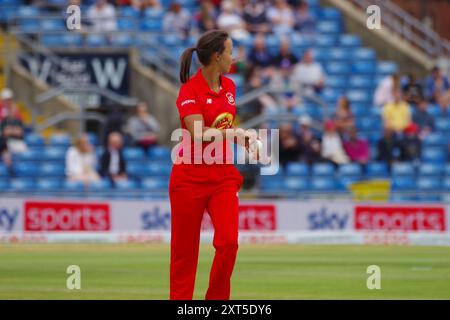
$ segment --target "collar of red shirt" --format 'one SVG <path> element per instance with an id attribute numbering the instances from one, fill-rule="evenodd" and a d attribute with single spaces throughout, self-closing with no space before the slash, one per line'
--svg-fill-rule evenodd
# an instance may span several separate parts
<path id="1" fill-rule="evenodd" d="M 209 95 L 219 96 L 222 92 L 224 83 L 222 74 L 221 76 L 220 74 L 220 89 L 219 93 L 216 92 L 211 89 L 208 84 L 202 73 L 202 68 L 200 68 L 196 73 L 193 78 L 195 82 L 195 84 L 199 86 L 202 92 Z"/>

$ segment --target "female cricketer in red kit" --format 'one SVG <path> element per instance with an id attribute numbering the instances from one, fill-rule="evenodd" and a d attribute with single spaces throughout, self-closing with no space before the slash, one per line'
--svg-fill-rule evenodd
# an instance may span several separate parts
<path id="1" fill-rule="evenodd" d="M 201 223 L 205 209 L 210 216 L 214 227 L 213 245 L 216 250 L 210 273 L 209 286 L 204 299 L 225 300 L 230 299 L 230 282 L 238 248 L 238 192 L 244 179 L 232 162 L 227 162 L 232 156 L 230 144 L 226 139 L 226 131 L 240 132 L 232 127 L 236 112 L 235 103 L 235 83 L 222 74 L 228 73 L 233 62 L 232 55 L 233 45 L 228 33 L 220 30 L 213 30 L 207 32 L 200 37 L 195 48 L 186 49 L 181 58 L 180 79 L 182 83 L 177 101 L 177 106 L 180 116 L 181 128 L 186 129 L 183 134 L 179 155 L 186 159 L 186 152 L 191 163 L 175 163 L 172 169 L 169 187 L 169 193 L 171 205 L 171 249 L 170 272 L 170 299 L 192 300 L 198 259 Z M 224 164 L 217 163 L 209 164 L 205 161 L 203 151 L 208 144 L 202 136 L 211 128 L 219 129 L 222 136 L 220 155 L 211 154 L 222 159 Z M 189 73 L 192 56 L 195 51 L 202 66 L 193 77 L 189 79 Z M 194 152 L 194 143 L 195 139 L 200 139 L 201 153 Z M 200 125 L 200 136 L 193 130 L 196 122 Z M 185 137 L 186 131 L 190 134 Z"/>

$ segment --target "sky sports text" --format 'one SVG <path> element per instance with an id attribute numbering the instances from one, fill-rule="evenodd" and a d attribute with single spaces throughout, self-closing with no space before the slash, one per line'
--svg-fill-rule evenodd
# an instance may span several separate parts
<path id="1" fill-rule="evenodd" d="M 235 157 L 233 148 L 226 149 L 232 154 L 226 154 L 225 160 L 223 151 L 224 145 L 222 130 L 213 128 L 203 131 L 203 125 L 201 121 L 194 121 L 194 138 L 187 129 L 179 128 L 173 131 L 171 137 L 171 141 L 178 142 L 173 148 L 171 154 L 172 163 L 177 164 L 199 164 L 204 163 L 209 165 L 214 164 L 246 164 L 261 165 L 261 175 L 276 175 L 279 169 L 279 129 L 245 129 L 240 128 L 236 129 L 225 129 L 225 138 L 229 143 L 234 141 L 240 146 L 244 146 L 247 138 L 250 143 L 248 155 L 244 148 L 237 148 L 237 153 Z M 256 140 L 261 141 L 262 145 L 258 147 Z M 180 156 L 180 149 L 182 149 L 182 153 Z"/>

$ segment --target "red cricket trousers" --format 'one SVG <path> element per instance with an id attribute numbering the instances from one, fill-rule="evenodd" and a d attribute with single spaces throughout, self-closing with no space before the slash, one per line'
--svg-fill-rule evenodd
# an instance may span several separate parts
<path id="1" fill-rule="evenodd" d="M 232 164 L 215 164 L 211 165 L 201 164 L 181 164 L 173 166 L 170 179 L 169 190 L 171 205 L 171 249 L 170 272 L 170 300 L 192 300 L 198 259 L 201 223 L 205 208 L 210 216 L 214 229 L 213 245 L 215 249 L 215 255 L 210 273 L 209 286 L 204 299 L 211 300 L 228 300 L 230 296 L 230 282 L 236 258 L 238 247 L 238 193 L 244 178 Z"/>

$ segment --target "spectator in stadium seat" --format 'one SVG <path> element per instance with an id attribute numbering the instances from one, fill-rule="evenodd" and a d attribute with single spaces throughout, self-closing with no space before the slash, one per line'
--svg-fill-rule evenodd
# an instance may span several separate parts
<path id="1" fill-rule="evenodd" d="M 288 38 L 287 37 L 283 37 L 280 42 L 280 50 L 279 55 L 274 58 L 274 65 L 278 68 L 282 70 L 286 70 L 290 73 L 295 65 L 298 61 L 297 57 L 293 54 L 290 48 L 290 42 Z"/>
<path id="2" fill-rule="evenodd" d="M 147 104 L 144 102 L 139 102 L 136 108 L 136 114 L 129 119 L 127 123 L 127 130 L 136 144 L 143 148 L 146 152 L 150 146 L 157 144 L 158 134 L 160 127 L 158 122 L 155 117 L 149 114 Z"/>
<path id="3" fill-rule="evenodd" d="M 409 104 L 413 104 L 416 105 L 421 101 L 422 101 L 424 97 L 423 94 L 423 88 L 420 82 L 417 80 L 414 72 L 410 72 L 404 80 L 401 86 L 405 99 Z"/>
<path id="4" fill-rule="evenodd" d="M 302 61 L 295 66 L 293 71 L 292 78 L 292 84 L 300 89 L 304 89 L 306 93 L 310 93 L 314 92 L 319 93 L 323 89 L 325 82 L 325 74 L 322 67 L 318 62 L 314 61 L 313 51 L 309 48 L 304 54 Z"/>
<path id="5" fill-rule="evenodd" d="M 316 17 L 310 13 L 308 3 L 305 1 L 301 1 L 296 10 L 294 14 L 295 18 L 295 22 L 294 29 L 301 32 L 303 34 L 308 35 L 312 35 L 316 33 Z"/>
<path id="6" fill-rule="evenodd" d="M 290 34 L 293 30 L 294 23 L 295 23 L 293 11 L 292 9 L 285 0 L 275 0 L 273 5 L 267 11 L 267 16 L 269 20 L 272 25 L 272 29 L 275 34 L 280 35 L 285 35 Z"/>
<path id="7" fill-rule="evenodd" d="M 394 90 L 400 89 L 400 78 L 397 73 L 387 76 L 381 80 L 376 89 L 374 95 L 374 102 L 375 106 L 382 107 L 385 105 L 394 101 L 394 93 L 393 95 Z"/>
<path id="8" fill-rule="evenodd" d="M 190 14 L 186 9 L 182 8 L 181 4 L 175 1 L 171 3 L 169 11 L 164 15 L 163 22 L 163 31 L 167 33 L 176 34 L 182 39 L 185 39 L 189 34 L 191 26 L 191 22 L 192 18 Z"/>
<path id="9" fill-rule="evenodd" d="M 93 147 L 90 143 L 87 135 L 82 133 L 76 140 L 73 147 L 72 145 L 67 151 L 65 161 L 65 165 L 66 175 L 69 180 L 82 182 L 85 186 L 89 186 L 92 182 L 100 181 L 100 177 L 96 170 L 96 156 Z"/>
<path id="10" fill-rule="evenodd" d="M 342 96 L 338 101 L 336 111 L 334 115 L 334 119 L 338 132 L 342 135 L 347 133 L 354 128 L 355 124 L 355 118 L 352 112 L 349 99 L 345 96 Z"/>
<path id="11" fill-rule="evenodd" d="M 416 161 L 420 160 L 421 155 L 422 143 L 418 136 L 418 126 L 414 123 L 410 123 L 407 128 L 405 128 L 403 137 L 400 141 L 400 161 Z"/>
<path id="12" fill-rule="evenodd" d="M 208 31 L 216 28 L 216 22 L 218 14 L 217 10 L 214 4 L 211 0 L 205 0 L 201 2 L 199 12 L 195 15 L 195 20 L 200 33 Z"/>
<path id="13" fill-rule="evenodd" d="M 20 120 L 24 120 L 21 114 L 13 100 L 14 95 L 12 90 L 8 88 L 3 88 L 0 94 L 0 123 L 4 118 L 8 117 L 12 117 L 11 116 Z"/>
<path id="14" fill-rule="evenodd" d="M 279 160 L 281 165 L 284 166 L 289 162 L 294 162 L 299 160 L 300 153 L 300 149 L 299 142 L 293 131 L 293 126 L 289 123 L 281 123 L 279 130 L 279 139 L 280 143 L 279 148 Z"/>
<path id="15" fill-rule="evenodd" d="M 377 146 L 377 160 L 380 161 L 386 162 L 389 166 L 397 160 L 399 156 L 400 150 L 400 145 L 398 140 L 393 129 L 385 126 L 384 131 L 383 137 L 378 141 Z"/>
<path id="16" fill-rule="evenodd" d="M 18 118 L 14 116 L 8 116 L 1 121 L 0 125 L 0 129 L 1 135 L 6 143 L 7 144 L 7 148 L 11 154 L 18 154 L 26 152 L 28 149 L 24 139 L 24 125 L 22 121 Z"/>
<path id="17" fill-rule="evenodd" d="M 345 151 L 343 147 L 343 144 L 340 136 L 336 129 L 335 123 L 331 120 L 327 120 L 324 125 L 325 131 L 322 137 L 322 145 L 321 154 L 323 158 L 327 159 L 336 165 L 344 164 L 350 162 L 350 160 Z"/>
<path id="18" fill-rule="evenodd" d="M 89 7 L 87 14 L 88 19 L 92 24 L 92 31 L 97 32 L 110 32 L 115 31 L 118 29 L 116 17 L 116 13 L 115 9 L 113 5 L 109 4 L 107 0 L 96 0 L 95 4 Z"/>
<path id="19" fill-rule="evenodd" d="M 321 145 L 320 140 L 315 134 L 312 128 L 312 119 L 308 116 L 300 116 L 299 121 L 300 127 L 298 135 L 300 151 L 300 160 L 309 164 L 326 161 L 321 157 Z"/>
<path id="20" fill-rule="evenodd" d="M 242 18 L 235 10 L 233 2 L 228 0 L 222 2 L 222 10 L 218 17 L 217 22 L 218 27 L 228 32 L 232 38 L 238 40 L 247 39 L 250 35 L 246 28 L 244 20 Z"/>
<path id="21" fill-rule="evenodd" d="M 405 128 L 411 123 L 411 112 L 409 104 L 403 100 L 402 94 L 400 89 L 394 89 L 394 101 L 385 105 L 383 109 L 382 115 L 385 126 L 392 128 L 396 133 L 402 133 Z"/>
<path id="22" fill-rule="evenodd" d="M 418 125 L 419 131 L 419 135 L 422 139 L 423 138 L 435 129 L 435 123 L 434 118 L 427 110 L 428 106 L 428 102 L 424 99 L 423 99 L 418 103 L 416 112 L 413 116 L 413 122 Z"/>
<path id="23" fill-rule="evenodd" d="M 344 148 L 347 154 L 352 162 L 356 162 L 362 165 L 366 165 L 370 159 L 370 150 L 368 141 L 359 137 L 356 127 L 349 128 L 349 137 L 344 142 Z"/>
<path id="24" fill-rule="evenodd" d="M 126 162 L 122 152 L 123 148 L 123 138 L 120 132 L 111 132 L 108 137 L 108 143 L 107 147 L 101 156 L 100 161 L 100 167 L 99 172 L 101 176 L 110 179 L 114 183 L 118 181 L 124 180 L 128 179 L 126 171 Z"/>
<path id="25" fill-rule="evenodd" d="M 267 7 L 265 3 L 257 0 L 250 0 L 245 6 L 243 12 L 243 18 L 246 24 L 247 29 L 251 34 L 266 33 L 270 32 L 271 30 L 270 24 L 267 18 L 266 11 Z"/>
<path id="26" fill-rule="evenodd" d="M 427 77 L 426 82 L 426 97 L 431 103 L 435 103 L 439 104 L 444 112 L 447 112 L 447 109 L 450 103 L 450 84 L 448 78 L 442 74 L 439 67 L 435 66 L 431 71 L 431 75 Z"/>
<path id="27" fill-rule="evenodd" d="M 12 166 L 12 159 L 11 154 L 8 149 L 8 147 L 6 141 L 3 137 L 4 136 L 0 135 L 0 159 L 6 167 L 11 168 Z"/>
<path id="28" fill-rule="evenodd" d="M 255 36 L 254 45 L 250 52 L 248 57 L 252 64 L 258 67 L 262 67 L 265 68 L 271 66 L 273 63 L 273 57 L 268 51 L 266 47 L 264 36 L 263 34 L 259 34 Z"/>

